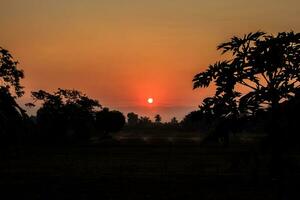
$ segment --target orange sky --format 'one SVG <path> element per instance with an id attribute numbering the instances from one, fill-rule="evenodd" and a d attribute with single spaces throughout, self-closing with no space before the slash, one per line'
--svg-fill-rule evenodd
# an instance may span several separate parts
<path id="1" fill-rule="evenodd" d="M 10 50 L 15 57 L 20 63 L 20 68 L 24 69 L 26 77 L 22 83 L 26 88 L 26 95 L 21 99 L 21 103 L 28 102 L 30 98 L 29 91 L 40 89 L 52 91 L 59 87 L 79 89 L 91 97 L 98 99 L 102 105 L 123 111 L 125 115 L 129 111 L 152 117 L 157 113 L 161 114 L 166 121 L 173 116 L 181 118 L 188 112 L 197 108 L 202 99 L 214 91 L 207 89 L 192 91 L 192 79 L 195 74 L 220 58 L 219 52 L 215 51 L 217 44 L 229 38 L 233 35 L 239 35 L 252 31 L 261 30 L 273 33 L 280 31 L 300 31 L 300 0 L 254 0 L 250 1 L 240 0 L 131 0 L 44 0 L 10 0 L 1 2 L 0 23 L 0 46 Z M 150 108 L 146 102 L 148 96 L 154 97 L 155 103 Z"/>

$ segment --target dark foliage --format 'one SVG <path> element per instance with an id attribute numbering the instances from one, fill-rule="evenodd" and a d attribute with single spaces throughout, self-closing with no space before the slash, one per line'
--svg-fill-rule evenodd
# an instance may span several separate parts
<path id="1" fill-rule="evenodd" d="M 24 135 L 24 122 L 27 118 L 26 112 L 16 103 L 16 98 L 21 97 L 24 93 L 23 88 L 20 83 L 20 81 L 24 76 L 23 71 L 17 68 L 18 62 L 13 60 L 13 58 L 10 53 L 6 50 L 0 47 L 0 139 L 3 144 L 14 143 L 18 142 L 22 140 L 22 135 Z"/>
<path id="2" fill-rule="evenodd" d="M 265 129 L 269 136 L 268 141 L 271 153 L 270 170 L 270 176 L 282 183 L 284 165 L 283 154 L 295 138 L 289 131 L 295 132 L 291 130 L 289 124 L 283 119 L 289 119 L 293 122 L 298 113 L 292 112 L 289 106 L 293 107 L 296 106 L 295 100 L 300 87 L 300 33 L 288 32 L 279 33 L 275 36 L 260 32 L 246 34 L 244 37 L 234 37 L 228 42 L 219 45 L 218 49 L 222 50 L 222 53 L 231 53 L 231 59 L 219 62 L 208 67 L 206 71 L 196 75 L 193 80 L 194 88 L 208 87 L 213 82 L 216 86 L 216 91 L 214 97 L 206 98 L 200 108 L 203 113 L 213 117 L 219 122 L 216 126 L 215 133 L 218 137 L 223 139 L 225 146 L 228 146 L 229 140 L 229 133 L 237 129 L 238 124 L 238 120 L 245 118 L 256 118 L 258 113 L 262 110 L 266 110 L 270 117 L 265 122 Z M 292 119 L 285 114 L 295 114 Z M 284 111 L 281 109 L 287 107 L 289 111 Z M 243 91 L 238 89 L 243 87 Z"/>
<path id="3" fill-rule="evenodd" d="M 230 41 L 217 46 L 224 53 L 231 53 L 232 57 L 230 60 L 222 61 L 208 67 L 206 71 L 196 75 L 193 80 L 194 84 L 194 88 L 207 87 L 213 82 L 217 85 L 215 96 L 204 100 L 201 107 L 205 112 L 209 112 L 219 117 L 225 117 L 229 115 L 235 115 L 239 114 L 250 115 L 254 115 L 258 109 L 270 108 L 274 109 L 280 103 L 290 99 L 295 96 L 295 92 L 299 87 L 300 67 L 300 34 L 292 32 L 284 32 L 280 33 L 276 36 L 266 34 L 262 32 L 257 32 L 248 34 L 243 37 L 233 37 Z M 249 89 L 245 92 L 238 90 L 239 86 Z"/>
<path id="4" fill-rule="evenodd" d="M 101 132 L 103 137 L 107 137 L 109 133 L 112 133 L 117 132 L 121 130 L 125 124 L 125 117 L 121 112 L 113 110 L 114 111 L 109 111 L 109 109 L 108 108 L 104 108 L 104 109 L 96 113 L 96 125 L 97 129 Z"/>
<path id="5" fill-rule="evenodd" d="M 139 120 L 139 116 L 136 114 L 132 112 L 131 112 L 127 114 L 127 125 L 130 126 L 134 126 L 138 124 Z"/>
<path id="6" fill-rule="evenodd" d="M 42 106 L 37 112 L 37 124 L 39 128 L 40 135 L 44 141 L 51 142 L 83 141 L 89 139 L 91 130 L 93 126 L 94 120 L 94 114 L 97 108 L 101 107 L 97 100 L 90 99 L 87 96 L 76 90 L 72 90 L 58 89 L 58 91 L 51 94 L 42 90 L 36 92 L 32 92 L 32 95 L 35 101 L 42 101 Z"/>
<path id="7" fill-rule="evenodd" d="M 208 125 L 204 120 L 203 115 L 201 111 L 193 111 L 191 112 L 185 116 L 181 123 L 183 130 L 188 131 L 198 131 L 202 129 L 207 127 Z"/>
<path id="8" fill-rule="evenodd" d="M 156 114 L 154 118 L 156 123 L 161 123 L 162 119 L 162 118 L 158 113 L 157 116 Z"/>
<path id="9" fill-rule="evenodd" d="M 1 87 L 6 87 L 9 91 L 12 87 L 13 91 L 12 94 L 16 94 L 17 97 L 21 97 L 24 93 L 23 88 L 20 83 L 20 80 L 24 78 L 24 74 L 23 71 L 17 68 L 18 62 L 14 60 L 12 56 L 9 52 L 9 51 L 0 47 L 0 79 Z"/>
<path id="10" fill-rule="evenodd" d="M 243 37 L 234 37 L 228 42 L 219 45 L 218 49 L 222 50 L 222 53 L 231 53 L 231 59 L 219 62 L 213 65 L 209 66 L 207 70 L 196 75 L 193 80 L 194 84 L 194 88 L 208 87 L 212 82 L 217 86 L 215 96 L 204 99 L 203 104 L 199 107 L 203 113 L 220 121 L 229 120 L 235 121 L 239 118 L 248 117 L 255 117 L 258 111 L 269 109 L 272 114 L 272 118 L 267 124 L 270 135 L 279 139 L 278 132 L 274 125 L 277 125 L 279 115 L 278 110 L 280 103 L 291 100 L 295 96 L 300 84 L 300 33 L 286 32 L 279 33 L 275 36 L 266 34 L 262 32 L 257 32 L 248 34 Z M 234 129 L 234 123 L 230 123 L 233 125 L 230 129 Z M 238 89 L 242 86 L 243 90 Z"/>

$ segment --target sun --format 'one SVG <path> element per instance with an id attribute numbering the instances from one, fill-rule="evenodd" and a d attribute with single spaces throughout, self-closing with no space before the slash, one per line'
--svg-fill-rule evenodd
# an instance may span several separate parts
<path id="1" fill-rule="evenodd" d="M 147 101 L 150 105 L 151 104 L 154 102 L 153 97 L 152 99 L 151 97 L 147 99 Z"/>

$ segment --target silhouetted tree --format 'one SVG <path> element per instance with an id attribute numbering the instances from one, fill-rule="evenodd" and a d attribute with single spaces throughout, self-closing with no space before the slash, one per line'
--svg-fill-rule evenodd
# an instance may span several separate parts
<path id="1" fill-rule="evenodd" d="M 217 117 L 224 119 L 232 118 L 234 120 L 242 115 L 251 116 L 255 115 L 259 109 L 269 109 L 271 113 L 271 118 L 267 129 L 270 136 L 273 154 L 272 158 L 273 160 L 272 165 L 275 172 L 280 173 L 275 167 L 280 165 L 280 154 L 282 151 L 281 135 L 279 127 L 279 105 L 283 102 L 288 101 L 294 97 L 300 85 L 300 33 L 288 32 L 283 32 L 276 35 L 268 35 L 263 32 L 257 32 L 248 34 L 243 37 L 232 37 L 230 41 L 219 45 L 218 49 L 222 50 L 222 53 L 231 53 L 231 58 L 222 62 L 218 62 L 208 67 L 206 71 L 196 75 L 193 80 L 194 84 L 194 88 L 207 87 L 213 82 L 216 86 L 216 91 L 215 96 L 205 99 L 201 108 L 205 112 L 209 112 Z M 232 127 L 226 128 L 229 131 Z M 231 123 L 233 126 L 237 124 Z"/>
<path id="2" fill-rule="evenodd" d="M 125 117 L 121 112 L 113 110 L 114 111 L 109 111 L 109 109 L 108 108 L 104 108 L 104 109 L 96 113 L 96 124 L 99 130 L 103 133 L 102 137 L 108 137 L 108 134 L 111 133 L 117 132 L 121 130 L 125 124 Z"/>
<path id="3" fill-rule="evenodd" d="M 300 73 L 299 60 L 299 49 L 300 33 L 296 34 L 292 32 L 286 33 L 280 33 L 276 36 L 266 34 L 262 32 L 250 33 L 241 38 L 235 36 L 230 41 L 217 46 L 223 53 L 230 52 L 232 56 L 231 60 L 222 61 L 210 66 L 206 71 L 196 75 L 193 80 L 194 84 L 194 88 L 203 87 L 208 87 L 212 81 L 217 86 L 215 96 L 205 99 L 201 108 L 204 112 L 208 112 L 218 117 L 229 117 L 236 118 L 239 114 L 248 115 L 255 115 L 258 109 L 270 108 L 275 116 L 279 105 L 282 102 L 291 99 L 295 94 L 296 89 L 299 88 L 299 77 Z M 239 85 L 245 88 L 238 91 Z M 276 136 L 275 132 L 271 131 Z"/>
<path id="4" fill-rule="evenodd" d="M 180 131 L 180 125 L 176 117 L 173 117 L 169 122 L 161 123 L 159 127 L 158 128 L 162 130 L 169 131 Z"/>
<path id="5" fill-rule="evenodd" d="M 27 117 L 25 110 L 20 107 L 16 102 L 16 98 L 21 97 L 24 93 L 23 88 L 20 83 L 20 80 L 24 78 L 24 74 L 23 71 L 17 68 L 18 62 L 14 60 L 11 54 L 6 50 L 0 47 L 0 136 L 0 140 L 5 143 L 7 143 L 9 139 L 11 141 L 20 139 L 20 135 L 23 130 L 24 126 L 24 121 Z"/>
<path id="6" fill-rule="evenodd" d="M 150 118 L 146 116 L 141 116 L 139 120 L 139 127 L 144 128 L 148 128 L 152 127 L 152 122 Z"/>
<path id="7" fill-rule="evenodd" d="M 155 117 L 155 123 L 161 123 L 162 118 L 161 117 L 158 113 L 157 115 L 155 115 L 154 119 Z"/>
<path id="8" fill-rule="evenodd" d="M 24 78 L 24 71 L 17 68 L 18 62 L 14 60 L 12 56 L 9 52 L 9 51 L 0 47 L 0 86 L 3 87 L 7 88 L 11 94 L 15 94 L 17 97 L 21 97 L 24 93 L 23 88 L 20 83 L 20 80 Z"/>
<path id="9" fill-rule="evenodd" d="M 204 102 L 202 108 L 207 108 L 216 115 L 214 108 L 223 106 L 219 110 L 219 114 L 224 116 L 237 113 L 238 111 L 244 114 L 249 115 L 254 114 L 258 108 L 265 108 L 269 107 L 274 111 L 281 102 L 288 100 L 294 96 L 296 91 L 299 86 L 300 69 L 299 64 L 299 51 L 300 33 L 296 34 L 292 32 L 286 33 L 280 33 L 276 36 L 266 34 L 262 32 L 250 33 L 241 38 L 235 36 L 230 41 L 217 46 L 223 53 L 230 52 L 232 56 L 231 60 L 222 61 L 210 66 L 206 71 L 196 75 L 193 80 L 194 84 L 194 88 L 204 87 L 208 87 L 212 81 L 217 85 L 215 96 L 211 98 L 207 98 Z M 238 90 L 239 84 L 248 90 Z"/>
<path id="10" fill-rule="evenodd" d="M 87 140 L 89 138 L 89 134 L 93 125 L 95 112 L 97 108 L 101 107 L 98 101 L 89 98 L 84 94 L 76 90 L 57 89 L 59 90 L 51 94 L 42 90 L 36 92 L 32 92 L 32 95 L 35 101 L 42 101 L 42 106 L 38 109 L 37 114 L 37 123 L 41 130 L 41 135 L 43 135 L 45 139 L 51 142 L 77 141 Z"/>
<path id="11" fill-rule="evenodd" d="M 136 114 L 132 112 L 131 112 L 127 114 L 128 124 L 130 126 L 134 126 L 138 124 L 139 120 L 139 116 Z"/>
<path id="12" fill-rule="evenodd" d="M 173 117 L 170 122 L 170 124 L 177 125 L 178 125 L 178 121 L 176 117 Z"/>

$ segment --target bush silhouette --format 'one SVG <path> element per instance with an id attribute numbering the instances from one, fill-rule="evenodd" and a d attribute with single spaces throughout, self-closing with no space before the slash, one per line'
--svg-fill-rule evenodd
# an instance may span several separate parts
<path id="1" fill-rule="evenodd" d="M 139 116 L 136 114 L 132 112 L 131 112 L 127 114 L 127 122 L 128 126 L 136 126 L 138 124 L 139 120 Z"/>
<path id="2" fill-rule="evenodd" d="M 90 99 L 87 96 L 76 90 L 57 89 L 59 90 L 51 94 L 42 90 L 36 92 L 32 92 L 32 95 L 35 101 L 42 101 L 42 106 L 38 109 L 37 114 L 37 123 L 39 127 L 41 136 L 44 141 L 53 142 L 58 142 L 56 143 L 71 141 L 81 141 L 86 140 L 90 137 L 90 133 L 94 122 L 94 115 L 97 108 L 101 107 L 97 100 Z"/>
<path id="3" fill-rule="evenodd" d="M 125 124 L 125 117 L 121 112 L 113 110 L 114 111 L 109 111 L 109 109 L 108 108 L 104 108 L 104 109 L 96 113 L 96 125 L 97 129 L 101 132 L 102 136 L 102 138 L 108 137 L 109 135 L 109 133 L 113 133 L 117 132 L 121 130 Z"/>

